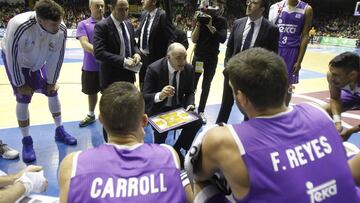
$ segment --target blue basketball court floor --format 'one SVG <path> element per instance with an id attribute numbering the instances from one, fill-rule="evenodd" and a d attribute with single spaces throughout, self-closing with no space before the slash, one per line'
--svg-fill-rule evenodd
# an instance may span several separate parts
<path id="1" fill-rule="evenodd" d="M 68 40 L 64 63 L 58 83 L 60 87 L 59 93 L 62 106 L 63 121 L 66 130 L 78 139 L 78 144 L 75 146 L 67 146 L 63 144 L 55 142 L 54 138 L 55 128 L 47 106 L 47 100 L 43 95 L 35 94 L 30 107 L 30 118 L 31 124 L 30 133 L 34 141 L 34 146 L 37 157 L 37 161 L 33 163 L 44 167 L 44 172 L 49 181 L 49 189 L 43 194 L 53 196 L 58 196 L 58 183 L 57 178 L 59 165 L 62 159 L 69 153 L 74 151 L 83 150 L 103 144 L 102 128 L 99 122 L 84 128 L 79 128 L 78 123 L 87 114 L 87 98 L 81 91 L 80 78 L 83 52 L 79 44 L 75 39 Z M 340 53 L 346 51 L 354 51 L 360 54 L 360 49 L 337 47 L 327 47 L 316 45 L 310 45 L 308 49 L 302 65 L 303 66 L 300 75 L 300 83 L 296 85 L 295 94 L 290 102 L 294 104 L 305 101 L 309 101 L 321 104 L 328 102 L 329 96 L 325 77 L 327 69 L 327 65 L 331 58 Z M 0 61 L 0 139 L 12 147 L 21 152 L 21 134 L 17 127 L 17 123 L 15 115 L 15 99 L 5 73 L 2 58 Z M 224 54 L 226 46 L 222 44 L 217 71 L 213 81 L 205 112 L 209 125 L 214 124 L 218 113 L 221 101 L 223 79 L 222 75 Z M 26 165 L 21 159 L 13 160 L 5 160 L 0 158 L 0 169 L 8 173 L 13 173 L 24 168 Z M 359 124 L 360 118 L 359 110 L 343 113 L 346 128 Z M 236 123 L 241 122 L 243 117 L 234 105 L 230 118 L 229 123 Z M 355 134 L 350 137 L 349 141 L 360 147 L 360 134 Z M 145 138 L 145 142 L 152 142 L 152 131 L 150 127 L 146 129 L 147 134 Z M 196 96 L 196 104 L 198 104 L 201 91 L 201 79 L 200 79 Z M 175 136 L 169 135 L 166 142 L 173 145 Z M 192 51 L 188 51 L 189 58 Z M 192 45 L 188 50 L 192 50 Z"/>

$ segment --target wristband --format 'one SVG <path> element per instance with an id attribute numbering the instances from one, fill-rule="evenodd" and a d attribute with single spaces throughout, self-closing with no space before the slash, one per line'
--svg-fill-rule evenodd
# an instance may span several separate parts
<path id="1" fill-rule="evenodd" d="M 341 122 L 341 118 L 340 115 L 333 115 L 333 119 L 334 123 L 336 123 Z"/>

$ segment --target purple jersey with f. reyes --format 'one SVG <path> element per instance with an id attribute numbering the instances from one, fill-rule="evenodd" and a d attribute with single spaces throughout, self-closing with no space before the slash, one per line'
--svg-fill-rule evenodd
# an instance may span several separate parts
<path id="1" fill-rule="evenodd" d="M 130 147 L 110 145 L 111 144 L 103 144 L 96 148 L 79 153 L 74 158 L 72 176 L 68 196 L 68 203 L 86 202 L 87 203 L 114 202 L 145 203 L 149 202 L 160 203 L 174 202 L 179 203 L 186 202 L 185 192 L 180 177 L 180 171 L 175 162 L 175 157 L 173 153 L 167 146 L 152 144 L 140 144 Z"/>
<path id="2" fill-rule="evenodd" d="M 228 126 L 233 135 L 248 171 L 250 183 L 250 192 L 242 199 L 236 201 L 239 202 L 266 202 L 287 203 L 291 202 L 312 203 L 320 202 L 327 203 L 334 203 L 345 202 L 349 203 L 358 202 L 355 190 L 355 185 L 349 168 L 347 164 L 347 158 L 340 137 L 329 116 L 322 110 L 310 104 L 301 104 L 289 108 L 288 111 L 269 117 L 257 117 L 241 124 Z"/>
<path id="3" fill-rule="evenodd" d="M 305 12 L 307 5 L 305 2 L 299 1 L 299 3 L 293 9 L 289 9 L 286 5 L 286 0 L 283 1 L 278 3 L 277 2 L 278 8 L 280 13 L 275 23 L 279 28 L 279 47 L 299 47 L 301 42 L 301 35 L 303 30 L 305 18 Z"/>
<path id="4" fill-rule="evenodd" d="M 96 23 L 95 19 L 91 17 L 88 18 L 88 19 L 81 21 L 78 25 L 76 34 L 76 38 L 79 39 L 79 37 L 85 36 L 87 37 L 90 44 L 93 44 L 93 37 L 94 27 Z M 99 65 L 96 61 L 96 58 L 90 53 L 86 51 L 84 51 L 83 66 L 83 70 L 88 71 L 99 71 Z"/>

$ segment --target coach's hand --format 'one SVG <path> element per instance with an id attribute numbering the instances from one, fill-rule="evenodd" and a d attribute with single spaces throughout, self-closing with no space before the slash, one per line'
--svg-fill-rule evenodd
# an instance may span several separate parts
<path id="1" fill-rule="evenodd" d="M 17 88 L 18 92 L 22 95 L 33 96 L 31 95 L 35 92 L 34 91 L 29 85 L 26 84 Z"/>
<path id="2" fill-rule="evenodd" d="M 56 83 L 54 84 L 47 84 L 47 93 L 49 94 L 57 92 L 57 91 L 59 88 L 59 87 Z"/>
<path id="3" fill-rule="evenodd" d="M 175 88 L 173 86 L 169 85 L 168 85 L 164 87 L 160 93 L 159 98 L 160 100 L 164 100 L 164 99 L 174 95 L 175 93 Z"/>
<path id="4" fill-rule="evenodd" d="M 141 56 L 139 54 L 135 53 L 133 56 L 133 60 L 136 66 L 141 60 Z"/>

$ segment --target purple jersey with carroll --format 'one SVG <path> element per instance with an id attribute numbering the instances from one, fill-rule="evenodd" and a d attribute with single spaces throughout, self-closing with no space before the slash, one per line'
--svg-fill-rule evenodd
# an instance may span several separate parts
<path id="1" fill-rule="evenodd" d="M 186 202 L 185 192 L 181 181 L 179 169 L 175 162 L 175 157 L 172 151 L 167 146 L 154 144 L 139 144 L 134 146 L 128 147 L 116 145 L 104 144 L 97 147 L 80 153 L 74 156 L 74 162 L 72 175 L 67 202 L 85 202 L 89 203 L 94 202 L 127 202 L 131 203 L 136 202 L 175 202 L 179 203 Z"/>

